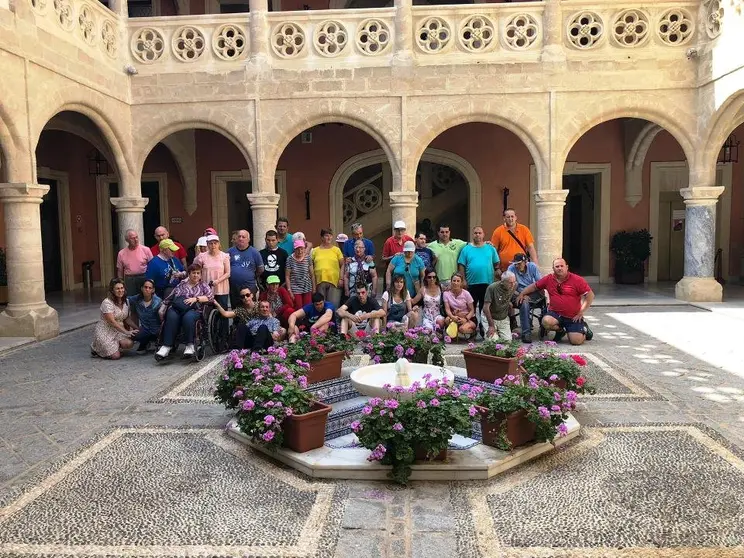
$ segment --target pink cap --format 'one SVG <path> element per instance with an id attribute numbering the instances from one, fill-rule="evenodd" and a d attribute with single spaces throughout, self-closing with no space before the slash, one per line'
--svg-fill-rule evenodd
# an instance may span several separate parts
<path id="1" fill-rule="evenodd" d="M 305 241 L 301 239 L 298 239 L 294 241 L 293 247 L 296 248 L 301 247 L 305 247 Z"/>

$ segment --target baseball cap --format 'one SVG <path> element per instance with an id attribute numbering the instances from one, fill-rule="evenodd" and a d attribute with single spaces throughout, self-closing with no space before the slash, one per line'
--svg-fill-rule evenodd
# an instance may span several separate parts
<path id="1" fill-rule="evenodd" d="M 526 255 L 523 253 L 516 253 L 513 258 L 512 263 L 516 263 L 524 261 L 527 261 Z"/>
<path id="2" fill-rule="evenodd" d="M 339 233 L 336 238 L 336 242 L 339 243 L 344 243 L 348 240 L 349 236 L 343 233 Z"/>
<path id="3" fill-rule="evenodd" d="M 199 247 L 203 246 L 206 247 L 207 245 L 207 237 L 205 236 L 201 236 L 197 241 L 196 246 Z"/>
<path id="4" fill-rule="evenodd" d="M 160 240 L 159 246 L 158 244 L 160 250 L 167 249 L 168 249 L 175 252 L 179 249 L 177 245 L 170 239 L 165 239 L 161 241 Z"/>
<path id="5" fill-rule="evenodd" d="M 305 247 L 305 241 L 301 239 L 298 239 L 294 241 L 293 246 L 295 248 L 301 247 Z"/>
<path id="6" fill-rule="evenodd" d="M 397 221 L 396 220 L 393 226 L 394 229 L 406 229 L 406 225 L 404 221 L 400 220 Z"/>
<path id="7" fill-rule="evenodd" d="M 279 278 L 275 275 L 270 275 L 272 276 L 267 277 L 266 282 L 268 284 L 279 284 L 280 282 Z"/>
<path id="8" fill-rule="evenodd" d="M 410 241 L 406 241 L 403 246 L 403 251 L 406 252 L 411 252 L 415 251 L 415 246 L 414 242 Z"/>
<path id="9" fill-rule="evenodd" d="M 204 234 L 205 236 L 214 235 L 216 236 L 217 234 L 217 230 L 211 227 L 207 227 L 209 228 L 206 228 Z"/>
<path id="10" fill-rule="evenodd" d="M 206 242 L 215 241 L 219 241 L 219 237 L 215 234 L 211 234 L 206 237 Z"/>

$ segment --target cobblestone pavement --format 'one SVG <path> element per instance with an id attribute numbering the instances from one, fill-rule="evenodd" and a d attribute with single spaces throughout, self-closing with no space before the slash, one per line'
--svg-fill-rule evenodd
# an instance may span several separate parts
<path id="1" fill-rule="evenodd" d="M 610 314 L 675 312 L 670 328 L 694 328 L 696 309 L 658 308 L 595 308 L 589 318 L 596 338 L 579 349 L 565 345 L 567 351 L 587 354 L 598 394 L 584 400 L 576 416 L 584 427 L 580 437 L 556 451 L 489 481 L 453 483 L 416 482 L 406 489 L 381 482 L 317 481 L 285 468 L 226 437 L 222 431 L 231 414 L 209 400 L 207 362 L 196 364 L 178 362 L 156 367 L 151 356 L 130 356 L 115 362 L 89 358 L 90 327 L 0 356 L 0 556 L 165 556 L 472 557 L 744 557 L 744 379 L 737 374 L 714 367 L 626 325 Z M 454 366 L 461 346 L 448 348 Z M 701 331 L 700 343 L 715 332 Z"/>

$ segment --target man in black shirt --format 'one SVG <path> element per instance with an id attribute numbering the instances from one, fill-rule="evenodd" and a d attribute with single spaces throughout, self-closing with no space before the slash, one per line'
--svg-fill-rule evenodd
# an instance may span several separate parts
<path id="1" fill-rule="evenodd" d="M 266 279 L 272 275 L 276 275 L 280 281 L 280 285 L 285 284 L 285 273 L 288 254 L 283 248 L 278 247 L 278 236 L 277 232 L 273 230 L 268 230 L 265 236 L 266 248 L 260 250 L 260 254 L 264 263 L 264 271 L 261 277 L 262 288 L 266 288 Z"/>
<path id="2" fill-rule="evenodd" d="M 340 307 L 337 314 L 341 321 L 340 331 L 342 335 L 348 333 L 354 334 L 358 331 L 365 331 L 369 333 L 380 330 L 381 320 L 385 315 L 385 311 L 380 306 L 376 299 L 368 296 L 367 286 L 363 284 L 356 285 L 356 294 L 350 297 L 345 304 Z"/>

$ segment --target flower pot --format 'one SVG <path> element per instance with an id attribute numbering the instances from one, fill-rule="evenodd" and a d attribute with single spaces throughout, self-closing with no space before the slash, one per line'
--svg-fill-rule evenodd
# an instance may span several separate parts
<path id="1" fill-rule="evenodd" d="M 310 361 L 310 369 L 306 375 L 308 384 L 339 378 L 341 375 L 342 364 L 345 354 L 342 350 L 337 352 L 329 353 L 319 360 Z"/>
<path id="2" fill-rule="evenodd" d="M 476 353 L 470 350 L 464 350 L 462 353 L 465 359 L 467 374 L 468 377 L 490 383 L 499 378 L 502 378 L 508 375 L 518 375 L 518 366 L 516 358 L 504 358 Z"/>
<path id="3" fill-rule="evenodd" d="M 425 448 L 416 446 L 414 450 L 415 461 L 442 461 L 446 460 L 447 456 L 447 448 L 446 448 L 437 454 L 431 457 L 427 458 L 427 453 Z"/>
<path id="4" fill-rule="evenodd" d="M 500 419 L 492 421 L 488 418 L 488 410 L 483 407 L 477 407 L 481 414 L 482 442 L 486 445 L 499 448 L 501 439 L 501 431 L 504 421 L 506 421 L 506 430 L 505 435 L 512 448 L 523 445 L 535 439 L 536 425 L 527 418 L 527 411 L 523 409 L 507 415 L 500 415 Z"/>
<path id="5" fill-rule="evenodd" d="M 316 401 L 313 404 L 310 411 L 304 414 L 295 415 L 285 418 L 282 424 L 282 428 L 284 433 L 284 446 L 298 453 L 303 453 L 323 446 L 327 419 L 332 407 Z"/>
<path id="6" fill-rule="evenodd" d="M 642 284 L 644 281 L 644 269 L 643 264 L 636 268 L 628 268 L 621 264 L 616 263 L 614 275 L 616 284 Z"/>

